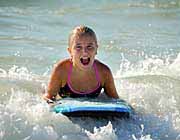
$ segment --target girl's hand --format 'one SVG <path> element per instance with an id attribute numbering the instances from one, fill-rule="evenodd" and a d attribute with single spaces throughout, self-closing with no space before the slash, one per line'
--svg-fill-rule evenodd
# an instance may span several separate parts
<path id="1" fill-rule="evenodd" d="M 54 104 L 55 103 L 55 99 L 54 101 L 52 97 L 49 97 L 51 96 L 47 93 L 46 92 L 43 96 L 43 99 L 49 104 Z"/>

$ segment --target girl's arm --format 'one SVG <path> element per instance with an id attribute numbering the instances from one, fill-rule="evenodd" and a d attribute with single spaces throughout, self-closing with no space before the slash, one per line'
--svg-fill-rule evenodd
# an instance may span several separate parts
<path id="1" fill-rule="evenodd" d="M 104 77 L 105 77 L 104 88 L 106 94 L 110 97 L 115 98 L 119 98 L 118 94 L 115 87 L 114 80 L 113 76 L 110 69 L 107 67 Z"/>
<path id="2" fill-rule="evenodd" d="M 48 84 L 48 88 L 46 92 L 43 96 L 44 99 L 48 101 L 49 99 L 49 101 L 54 100 L 59 91 L 61 84 L 61 78 L 62 72 L 60 71 L 62 71 L 60 67 L 60 65 L 56 65 L 53 70 L 51 75 L 50 80 Z"/>

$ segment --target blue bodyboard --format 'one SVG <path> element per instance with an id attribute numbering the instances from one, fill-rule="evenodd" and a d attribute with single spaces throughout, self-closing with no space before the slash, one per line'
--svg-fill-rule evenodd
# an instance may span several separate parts
<path id="1" fill-rule="evenodd" d="M 66 98 L 59 100 L 52 108 L 51 106 L 51 111 L 58 113 L 60 113 L 70 117 L 110 117 L 124 117 L 128 118 L 132 112 L 132 107 L 122 100 L 108 100 L 104 101 L 95 99 L 89 99 L 79 98 L 81 99 L 73 98 Z"/>

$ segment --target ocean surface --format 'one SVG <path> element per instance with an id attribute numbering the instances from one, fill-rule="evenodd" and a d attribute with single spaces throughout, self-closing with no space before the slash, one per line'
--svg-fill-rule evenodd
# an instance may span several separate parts
<path id="1" fill-rule="evenodd" d="M 0 140 L 180 140 L 180 0 L 75 0 L 0 0 Z M 116 118 L 114 119 L 70 118 L 50 112 L 47 103 L 41 99 L 43 90 L 47 85 L 52 68 L 55 63 L 61 59 L 69 57 L 67 50 L 68 35 L 73 28 L 81 24 L 86 25 L 94 29 L 98 37 L 99 47 L 97 58 L 109 66 L 113 73 L 115 80 L 116 87 L 121 98 L 125 100 L 134 107 L 135 111 L 129 120 Z"/>

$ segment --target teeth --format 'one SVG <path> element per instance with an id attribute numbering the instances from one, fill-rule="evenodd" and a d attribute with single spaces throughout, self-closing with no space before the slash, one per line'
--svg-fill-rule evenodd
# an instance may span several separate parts
<path id="1" fill-rule="evenodd" d="M 88 59 L 90 57 L 83 57 L 80 59 Z"/>

